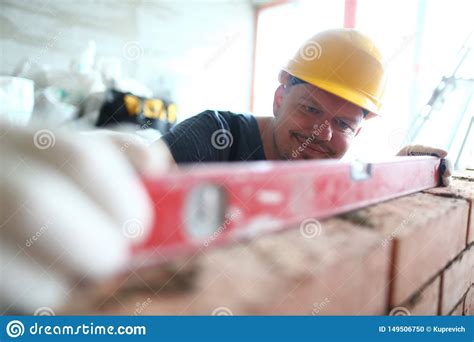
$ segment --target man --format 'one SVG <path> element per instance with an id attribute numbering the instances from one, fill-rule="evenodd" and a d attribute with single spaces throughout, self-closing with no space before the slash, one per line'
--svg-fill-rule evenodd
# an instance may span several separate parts
<path id="1" fill-rule="evenodd" d="M 381 54 L 370 38 L 355 30 L 349 29 L 336 29 L 322 32 L 309 39 L 299 50 L 280 73 L 279 80 L 280 84 L 275 92 L 273 106 L 274 117 L 256 117 L 246 114 L 235 114 L 230 112 L 206 111 L 187 120 L 176 126 L 163 137 L 177 163 L 233 161 L 341 158 L 345 154 L 354 138 L 359 134 L 364 121 L 379 114 L 386 81 L 386 74 Z M 446 157 L 446 151 L 422 146 L 410 146 L 400 151 L 398 155 L 435 155 L 441 157 Z M 448 182 L 449 171 L 444 174 L 444 183 Z"/>
<path id="2" fill-rule="evenodd" d="M 255 160 L 272 160 L 341 158 L 348 149 L 353 138 L 359 133 L 364 119 L 377 115 L 380 108 L 382 96 L 385 88 L 386 78 L 383 62 L 380 54 L 370 38 L 355 30 L 338 29 L 320 32 L 306 42 L 280 73 L 279 78 L 280 85 L 275 92 L 273 106 L 274 118 L 237 114 L 227 112 L 207 111 L 183 122 L 163 137 L 177 162 Z M 229 140 L 226 146 L 219 144 L 218 138 Z"/>
<path id="3" fill-rule="evenodd" d="M 378 114 L 385 85 L 385 74 L 379 52 L 369 38 L 354 30 L 331 30 L 320 33 L 308 41 L 280 74 L 280 86 L 276 89 L 273 106 L 274 118 L 256 118 L 250 115 L 207 111 L 185 121 L 149 147 L 136 136 L 116 133 L 95 132 L 81 135 L 27 127 L 19 127 L 0 122 L 0 152 L 2 159 L 0 178 L 0 228 L 0 265 L 2 281 L 0 285 L 0 308 L 2 313 L 16 310 L 32 314 L 37 308 L 61 306 L 79 280 L 85 281 L 103 278 L 127 267 L 129 247 L 143 240 L 150 229 L 153 218 L 153 207 L 138 176 L 148 174 L 156 177 L 173 166 L 166 144 L 176 162 L 274 160 L 341 158 L 349 147 L 352 140 L 360 131 L 363 121 Z M 433 154 L 445 158 L 446 151 L 416 146 L 403 149 L 400 154 Z M 450 172 L 444 172 L 445 182 Z"/>

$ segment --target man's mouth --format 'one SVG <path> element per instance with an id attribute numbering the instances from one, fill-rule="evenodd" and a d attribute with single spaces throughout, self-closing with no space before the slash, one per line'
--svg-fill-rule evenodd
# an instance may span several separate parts
<path id="1" fill-rule="evenodd" d="M 304 149 L 308 154 L 313 155 L 317 154 L 318 155 L 325 155 L 323 156 L 328 157 L 331 155 L 330 151 L 329 151 L 320 145 L 321 144 L 316 143 L 314 138 L 305 136 L 297 133 L 293 133 L 294 138 L 300 143 L 300 147 Z"/>

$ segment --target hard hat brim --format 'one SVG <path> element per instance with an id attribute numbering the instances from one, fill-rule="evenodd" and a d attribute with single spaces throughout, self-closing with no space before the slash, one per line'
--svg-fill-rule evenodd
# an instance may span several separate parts
<path id="1" fill-rule="evenodd" d="M 369 112 L 366 116 L 367 119 L 377 116 L 381 116 L 379 109 L 374 103 L 370 100 L 371 96 L 360 89 L 349 88 L 343 85 L 334 82 L 330 82 L 326 80 L 310 77 L 303 75 L 298 75 L 287 68 L 283 68 L 283 70 L 296 77 L 304 81 L 309 84 L 326 91 L 351 103 L 359 107 L 364 109 Z"/>

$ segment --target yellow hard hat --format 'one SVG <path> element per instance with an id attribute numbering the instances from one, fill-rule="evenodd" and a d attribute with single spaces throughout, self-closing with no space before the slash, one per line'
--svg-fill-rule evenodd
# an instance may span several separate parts
<path id="1" fill-rule="evenodd" d="M 369 37 L 354 29 L 331 29 L 315 35 L 305 43 L 283 69 L 291 75 L 348 101 L 366 110 L 371 114 L 380 115 L 381 99 L 385 89 L 387 75 L 381 54 Z"/>

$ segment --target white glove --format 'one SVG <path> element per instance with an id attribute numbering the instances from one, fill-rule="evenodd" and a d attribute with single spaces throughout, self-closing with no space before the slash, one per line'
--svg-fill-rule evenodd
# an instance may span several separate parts
<path id="1" fill-rule="evenodd" d="M 67 299 L 71 290 L 81 281 L 96 280 L 110 275 L 127 267 L 130 247 L 146 238 L 153 220 L 153 206 L 137 174 L 154 174 L 166 171 L 172 160 L 163 143 L 156 143 L 148 148 L 137 137 L 127 134 L 98 132 L 83 134 L 13 126 L 0 122 L 0 152 L 1 158 L 0 181 L 0 313 L 33 313 L 40 307 L 55 308 L 62 305 Z"/>
<path id="2" fill-rule="evenodd" d="M 401 149 L 397 154 L 397 156 L 433 156 L 441 158 L 440 170 L 441 186 L 449 186 L 453 169 L 452 165 L 450 161 L 447 157 L 448 152 L 442 149 L 436 148 L 420 145 L 408 145 Z"/>

